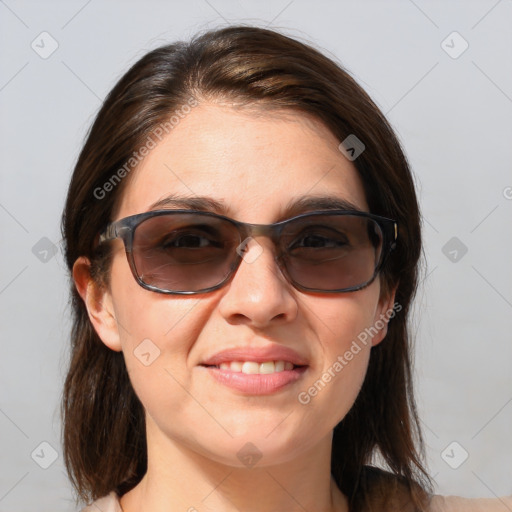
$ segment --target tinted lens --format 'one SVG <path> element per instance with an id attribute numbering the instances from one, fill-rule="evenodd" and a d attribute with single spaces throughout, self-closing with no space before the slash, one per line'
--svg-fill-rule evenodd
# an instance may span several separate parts
<path id="1" fill-rule="evenodd" d="M 139 224 L 135 230 L 133 244 L 133 259 L 137 274 L 144 283 L 154 286 L 162 290 L 187 292 L 203 290 L 219 284 L 229 275 L 231 264 L 236 256 L 236 248 L 240 243 L 240 238 L 236 227 L 228 221 L 211 216 L 194 214 L 175 214 L 152 217 Z"/>
<path id="2" fill-rule="evenodd" d="M 333 291 L 357 287 L 368 283 L 374 276 L 382 255 L 383 236 L 379 223 L 364 216 L 348 215 L 313 215 L 308 217 L 301 218 L 289 224 L 284 230 L 281 242 L 284 255 L 286 269 L 291 279 L 300 286 L 314 290 Z"/>
<path id="3" fill-rule="evenodd" d="M 203 291 L 223 283 L 228 277 L 239 258 L 236 251 L 241 241 L 241 236 L 234 224 L 224 219 L 208 215 L 180 213 L 154 216 L 143 221 L 135 228 L 132 249 L 136 274 L 144 283 L 162 291 L 185 292 Z M 375 220 L 362 216 L 347 214 L 322 214 L 301 217 L 286 224 L 281 232 L 280 251 L 285 270 L 292 282 L 306 289 L 325 291 L 338 291 L 362 287 L 373 279 L 382 258 L 383 246 L 383 232 Z"/>

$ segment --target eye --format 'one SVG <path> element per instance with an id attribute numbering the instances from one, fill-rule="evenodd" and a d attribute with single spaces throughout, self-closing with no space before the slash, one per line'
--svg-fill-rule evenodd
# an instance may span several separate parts
<path id="1" fill-rule="evenodd" d="M 331 228 L 323 227 L 318 227 L 318 228 L 306 230 L 296 236 L 290 245 L 288 250 L 299 249 L 335 249 L 345 247 L 348 245 L 348 237 L 343 233 Z"/>
<path id="2" fill-rule="evenodd" d="M 195 235 L 197 234 L 184 234 L 168 238 L 162 242 L 162 246 L 165 248 L 171 247 L 176 248 L 200 248 L 208 246 L 210 242 L 206 237 Z"/>
<path id="3" fill-rule="evenodd" d="M 200 249 L 210 247 L 220 247 L 223 245 L 220 241 L 195 233 L 181 232 L 183 233 L 174 234 L 170 235 L 161 241 L 161 247 L 165 249 Z"/>
<path id="4" fill-rule="evenodd" d="M 299 243 L 295 243 L 293 247 L 316 248 L 332 248 L 341 247 L 347 244 L 345 241 L 337 239 L 329 238 L 325 236 L 316 234 L 310 234 L 303 237 L 299 240 Z"/>

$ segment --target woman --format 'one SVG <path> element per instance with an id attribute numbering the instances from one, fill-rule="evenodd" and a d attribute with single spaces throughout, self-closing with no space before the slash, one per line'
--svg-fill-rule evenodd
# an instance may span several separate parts
<path id="1" fill-rule="evenodd" d="M 412 393 L 407 317 L 416 286 L 421 245 L 419 212 L 410 170 L 395 135 L 373 102 L 343 69 L 310 47 L 273 31 L 249 27 L 229 27 L 152 51 L 133 66 L 109 94 L 92 127 L 74 171 L 63 216 L 67 263 L 73 278 L 73 350 L 63 398 L 64 450 L 69 475 L 82 501 L 96 500 L 89 510 L 288 511 L 449 510 L 452 505 L 499 507 L 501 502 L 432 499 L 432 486 L 422 462 L 422 441 Z M 371 465 L 380 457 L 387 471 Z"/>

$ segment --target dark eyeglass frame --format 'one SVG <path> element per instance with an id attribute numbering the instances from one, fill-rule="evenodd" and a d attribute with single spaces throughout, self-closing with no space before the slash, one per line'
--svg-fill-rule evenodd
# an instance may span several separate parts
<path id="1" fill-rule="evenodd" d="M 230 281 L 240 266 L 243 256 L 236 251 L 237 255 L 233 262 L 231 270 L 222 282 L 214 286 L 200 290 L 192 291 L 176 291 L 162 289 L 144 282 L 138 275 L 133 254 L 133 244 L 135 231 L 138 225 L 150 218 L 164 215 L 185 214 L 190 214 L 213 217 L 227 221 L 236 227 L 240 236 L 240 244 L 250 237 L 257 236 L 265 236 L 271 239 L 275 247 L 279 247 L 279 239 L 282 231 L 290 223 L 305 217 L 312 217 L 320 215 L 347 215 L 367 218 L 376 222 L 379 226 L 383 235 L 381 254 L 371 279 L 361 284 L 347 288 L 334 290 L 327 290 L 304 287 L 291 278 L 285 266 L 281 264 L 281 254 L 277 255 L 276 260 L 284 275 L 291 284 L 300 291 L 322 293 L 342 293 L 360 290 L 371 284 L 380 272 L 390 253 L 396 246 L 398 235 L 398 223 L 394 220 L 367 212 L 355 210 L 324 210 L 307 212 L 273 224 L 256 224 L 241 222 L 213 212 L 185 209 L 167 209 L 165 210 L 154 210 L 130 216 L 108 224 L 99 236 L 98 245 L 119 238 L 123 241 L 129 265 L 135 279 L 140 286 L 148 290 L 160 293 L 179 295 L 192 295 L 206 293 L 219 289 Z"/>

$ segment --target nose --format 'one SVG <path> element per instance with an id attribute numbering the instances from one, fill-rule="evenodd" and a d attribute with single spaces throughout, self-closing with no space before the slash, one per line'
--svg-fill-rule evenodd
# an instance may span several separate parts
<path id="1" fill-rule="evenodd" d="M 219 305 L 220 312 L 229 323 L 245 323 L 257 328 L 263 328 L 274 322 L 286 323 L 291 321 L 297 317 L 298 306 L 293 287 L 286 279 L 282 273 L 275 259 L 275 251 L 271 240 L 259 236 L 260 242 L 253 237 L 244 243 L 242 260 L 235 274 L 228 285 Z"/>

